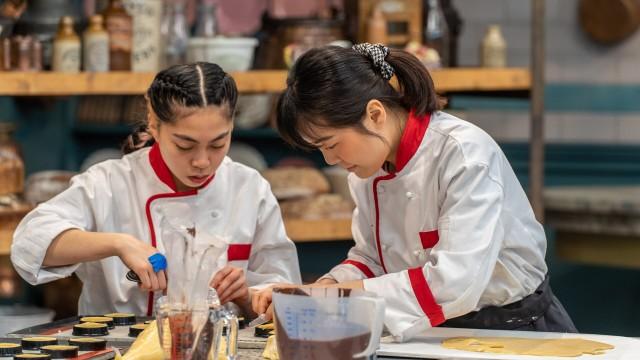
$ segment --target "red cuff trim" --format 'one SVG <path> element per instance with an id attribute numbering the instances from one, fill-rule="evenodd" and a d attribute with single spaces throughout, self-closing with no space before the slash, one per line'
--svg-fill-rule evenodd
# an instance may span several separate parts
<path id="1" fill-rule="evenodd" d="M 341 263 L 355 266 L 357 268 L 368 278 L 374 278 L 375 276 L 373 272 L 371 271 L 369 267 L 362 263 L 354 260 L 346 260 Z"/>
<path id="2" fill-rule="evenodd" d="M 228 255 L 228 261 L 240 261 L 249 260 L 252 246 L 251 244 L 231 244 L 228 248 L 227 257 Z"/>
<path id="3" fill-rule="evenodd" d="M 428 249 L 432 248 L 438 243 L 439 239 L 438 229 L 437 231 L 437 229 L 432 231 L 420 232 L 419 234 L 423 249 Z"/>
<path id="4" fill-rule="evenodd" d="M 422 268 L 414 268 L 408 270 L 408 274 L 411 285 L 417 300 L 425 314 L 428 318 L 432 327 L 438 326 L 443 323 L 445 319 L 441 306 L 437 304 L 433 295 L 428 285 L 425 277 Z"/>

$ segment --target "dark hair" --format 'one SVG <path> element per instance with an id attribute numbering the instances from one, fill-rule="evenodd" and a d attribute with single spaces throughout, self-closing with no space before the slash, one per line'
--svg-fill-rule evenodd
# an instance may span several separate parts
<path id="1" fill-rule="evenodd" d="M 161 71 L 157 74 L 147 91 L 146 98 L 152 110 L 161 123 L 174 123 L 186 111 L 190 108 L 201 108 L 213 105 L 225 107 L 229 120 L 233 119 L 238 94 L 235 82 L 231 76 L 225 72 L 216 64 L 204 62 L 198 62 L 193 64 L 175 65 Z M 127 139 L 123 145 L 122 151 L 126 154 L 152 144 L 153 140 L 147 131 L 146 118 Z"/>
<path id="2" fill-rule="evenodd" d="M 440 97 L 436 94 L 432 79 L 425 67 L 415 56 L 404 51 L 391 49 L 384 60 L 394 69 L 399 89 L 394 88 L 388 80 L 384 79 L 380 69 L 375 66 L 371 58 L 352 49 L 330 46 L 310 49 L 297 60 L 290 72 L 287 81 L 287 88 L 279 98 L 277 106 L 277 127 L 282 137 L 289 143 L 295 146 L 307 149 L 316 149 L 314 145 L 305 140 L 304 137 L 312 139 L 316 137 L 313 131 L 313 127 L 355 128 L 364 133 L 372 135 L 364 126 L 362 122 L 368 101 L 376 99 L 389 108 L 401 108 L 409 111 L 413 110 L 419 117 L 442 108 Z"/>

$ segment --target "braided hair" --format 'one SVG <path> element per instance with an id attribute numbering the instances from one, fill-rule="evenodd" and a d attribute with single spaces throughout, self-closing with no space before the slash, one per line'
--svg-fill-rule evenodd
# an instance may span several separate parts
<path id="1" fill-rule="evenodd" d="M 176 65 L 161 71 L 157 74 L 147 91 L 146 97 L 151 109 L 161 123 L 174 123 L 190 108 L 202 108 L 213 105 L 224 107 L 229 120 L 233 119 L 238 95 L 235 82 L 231 76 L 225 72 L 216 64 L 204 62 L 191 63 L 193 64 Z M 137 126 L 133 133 L 129 136 L 123 145 L 122 149 L 125 154 L 153 144 L 153 139 L 148 132 L 148 125 L 145 120 Z"/>

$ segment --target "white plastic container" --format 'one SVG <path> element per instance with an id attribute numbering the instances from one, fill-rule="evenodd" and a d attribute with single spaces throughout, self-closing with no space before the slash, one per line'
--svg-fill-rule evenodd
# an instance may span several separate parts
<path id="1" fill-rule="evenodd" d="M 255 48 L 258 44 L 258 40 L 254 38 L 240 37 L 214 37 L 210 38 L 191 38 L 189 41 L 188 55 L 187 56 L 189 62 L 198 61 L 205 61 L 215 63 L 221 66 L 226 72 L 241 71 L 246 71 L 251 68 L 253 61 Z"/>
<path id="2" fill-rule="evenodd" d="M 5 337 L 6 334 L 29 327 L 51 322 L 55 314 L 53 310 L 41 308 L 15 305 L 16 306 L 0 306 L 0 337 Z"/>

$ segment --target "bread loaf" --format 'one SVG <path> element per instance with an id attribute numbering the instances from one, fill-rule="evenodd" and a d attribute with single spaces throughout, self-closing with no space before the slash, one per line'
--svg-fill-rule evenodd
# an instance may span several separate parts
<path id="1" fill-rule="evenodd" d="M 291 218 L 311 220 L 318 219 L 328 219 L 351 218 L 354 206 L 352 202 L 337 194 L 322 194 L 313 197 L 307 198 L 282 201 L 280 205 L 282 212 L 284 218 Z"/>
<path id="2" fill-rule="evenodd" d="M 274 168 L 265 170 L 262 174 L 270 184 L 273 192 L 277 199 L 288 199 L 302 197 L 308 197 L 317 194 L 326 193 L 330 191 L 330 185 L 327 179 L 319 170 L 309 167 L 283 167 L 281 168 Z"/>

